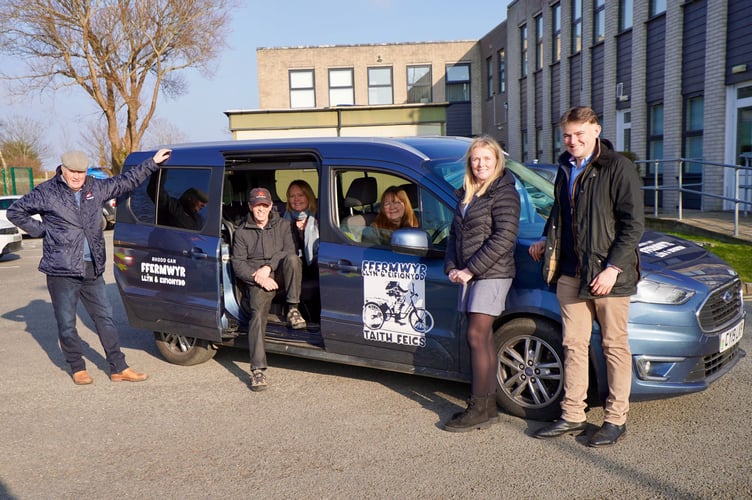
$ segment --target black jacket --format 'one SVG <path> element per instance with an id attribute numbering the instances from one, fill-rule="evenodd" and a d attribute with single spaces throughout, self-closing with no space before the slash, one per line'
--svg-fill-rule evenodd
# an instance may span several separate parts
<path id="1" fill-rule="evenodd" d="M 484 194 L 472 201 L 463 218 L 462 207 L 463 189 L 458 192 L 459 200 L 453 218 L 444 265 L 445 274 L 454 269 L 462 269 L 466 267 L 473 275 L 474 279 L 513 278 L 515 274 L 514 252 L 518 235 L 520 212 L 520 198 L 515 186 L 514 175 L 506 168 L 504 173 L 490 185 Z"/>
<path id="2" fill-rule="evenodd" d="M 235 232 L 234 238 L 232 264 L 237 278 L 250 285 L 256 285 L 252 274 L 265 265 L 269 265 L 273 271 L 277 271 L 280 263 L 286 255 L 296 255 L 296 251 L 289 221 L 281 217 L 272 210 L 269 215 L 269 220 L 263 228 L 259 227 L 253 219 L 253 213 L 249 214 L 246 222 L 239 226 Z"/>
<path id="3" fill-rule="evenodd" d="M 75 194 L 63 179 L 60 166 L 53 178 L 41 184 L 12 204 L 7 211 L 8 219 L 33 237 L 43 236 L 43 254 L 38 270 L 48 275 L 76 277 L 83 277 L 85 273 L 84 257 L 84 239 L 88 240 L 97 277 L 104 272 L 106 259 L 106 247 L 103 234 L 102 219 L 102 207 L 104 202 L 133 190 L 145 181 L 147 177 L 158 169 L 158 165 L 151 158 L 122 174 L 105 179 L 87 177 L 80 191 L 80 206 L 76 203 Z M 43 217 L 41 222 L 31 217 L 36 213 Z"/>
<path id="4" fill-rule="evenodd" d="M 612 150 L 605 141 L 598 140 L 591 160 L 579 178 L 573 209 L 573 232 L 579 272 L 581 277 L 580 298 L 594 298 L 589 291 L 589 283 L 609 264 L 623 270 L 618 276 L 610 296 L 629 296 L 634 294 L 640 276 L 638 247 L 644 228 L 644 207 L 642 183 L 636 168 L 629 160 Z M 547 237 L 543 263 L 543 277 L 550 284 L 558 280 L 561 233 L 561 196 L 567 196 L 571 166 L 569 162 L 571 155 L 565 152 L 558 159 L 560 167 L 555 180 L 555 200 L 543 234 Z"/>

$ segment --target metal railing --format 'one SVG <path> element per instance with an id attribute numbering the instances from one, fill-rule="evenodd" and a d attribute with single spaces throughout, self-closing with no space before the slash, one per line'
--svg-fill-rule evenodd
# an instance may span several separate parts
<path id="1" fill-rule="evenodd" d="M 733 210 L 734 218 L 734 237 L 739 237 L 739 216 L 740 206 L 745 206 L 744 212 L 746 216 L 752 206 L 750 195 L 752 191 L 752 184 L 748 183 L 752 180 L 752 153 L 743 153 L 741 156 L 746 165 L 738 165 L 719 163 L 690 158 L 681 158 L 654 160 L 642 160 L 633 162 L 639 167 L 642 165 L 653 166 L 653 186 L 642 186 L 644 191 L 653 191 L 653 211 L 654 217 L 658 218 L 659 198 L 659 192 L 678 192 L 678 218 L 681 222 L 683 216 L 683 198 L 682 193 L 689 193 L 695 195 L 699 195 L 701 200 L 706 197 L 732 202 L 734 206 Z M 703 165 L 703 176 L 707 171 L 705 167 L 719 167 L 722 173 L 729 169 L 733 169 L 733 197 L 726 196 L 695 189 L 687 188 L 698 186 L 702 188 L 702 184 L 688 184 L 683 182 L 683 174 L 685 165 L 690 163 Z M 659 185 L 659 175 L 661 165 L 665 166 L 673 163 L 678 165 L 676 177 L 677 182 L 676 186 L 666 186 L 665 182 Z M 743 171 L 746 175 L 742 184 L 741 175 Z M 646 174 L 643 178 L 649 177 Z M 743 196 L 739 195 L 743 192 Z"/>

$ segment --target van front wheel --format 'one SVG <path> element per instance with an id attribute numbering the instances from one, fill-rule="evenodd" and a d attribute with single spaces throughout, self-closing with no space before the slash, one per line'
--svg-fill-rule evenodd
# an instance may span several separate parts
<path id="1" fill-rule="evenodd" d="M 494 338 L 499 360 L 497 375 L 497 402 L 509 414 L 519 417 L 536 420 L 553 420 L 561 414 L 560 403 L 563 396 L 563 363 L 564 357 L 559 326 L 541 318 L 530 318 L 520 317 L 511 320 L 500 327 L 495 333 Z"/>
<path id="2" fill-rule="evenodd" d="M 163 357 L 169 362 L 174 364 L 186 366 L 199 364 L 207 361 L 213 358 L 216 353 L 216 349 L 214 345 L 205 340 L 163 332 L 154 332 L 154 335 L 157 348 Z"/>

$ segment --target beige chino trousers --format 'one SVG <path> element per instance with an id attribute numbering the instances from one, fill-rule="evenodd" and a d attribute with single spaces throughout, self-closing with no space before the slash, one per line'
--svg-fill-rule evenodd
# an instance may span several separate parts
<path id="1" fill-rule="evenodd" d="M 561 403 L 562 418 L 570 422 L 582 422 L 586 420 L 585 412 L 589 373 L 588 355 L 593 323 L 596 317 L 601 327 L 602 343 L 606 363 L 609 394 L 604 406 L 604 421 L 620 426 L 625 423 L 629 406 L 632 373 L 631 356 L 626 328 L 630 301 L 630 297 L 607 297 L 595 299 L 581 299 L 578 295 L 580 279 L 562 275 L 557 282 L 557 297 L 560 303 L 563 326 L 564 368 L 564 397 Z"/>

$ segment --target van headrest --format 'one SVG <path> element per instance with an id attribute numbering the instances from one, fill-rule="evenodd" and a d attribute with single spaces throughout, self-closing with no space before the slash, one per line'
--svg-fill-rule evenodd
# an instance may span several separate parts
<path id="1" fill-rule="evenodd" d="M 347 191 L 344 204 L 348 208 L 375 204 L 377 200 L 377 182 L 375 177 L 361 177 L 353 180 Z"/>

